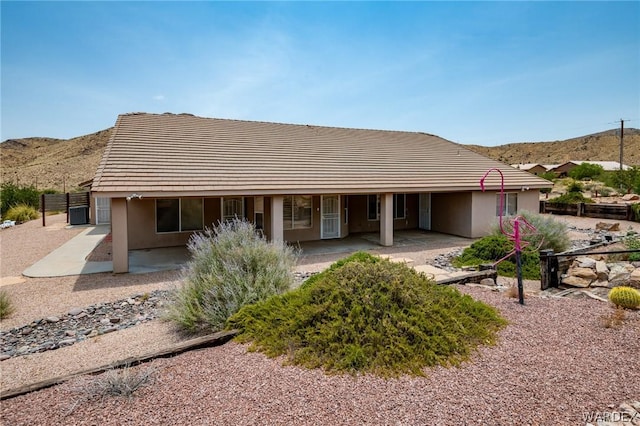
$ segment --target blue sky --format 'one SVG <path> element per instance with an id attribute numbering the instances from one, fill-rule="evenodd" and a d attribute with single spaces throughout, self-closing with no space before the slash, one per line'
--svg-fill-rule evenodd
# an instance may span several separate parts
<path id="1" fill-rule="evenodd" d="M 640 127 L 640 2 L 157 2 L 1 2 L 1 140 L 34 136 L 69 138 L 112 127 L 118 114 L 133 111 L 191 113 L 199 116 L 347 127 L 429 132 L 462 144 L 496 145 L 512 142 L 559 140 L 617 127 L 616 120 L 627 119 L 627 127 Z"/>

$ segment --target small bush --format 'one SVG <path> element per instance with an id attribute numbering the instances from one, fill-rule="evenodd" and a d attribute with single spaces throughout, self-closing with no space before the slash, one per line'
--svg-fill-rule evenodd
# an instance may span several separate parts
<path id="1" fill-rule="evenodd" d="M 620 328 L 623 324 L 626 317 L 626 313 L 624 309 L 620 307 L 616 307 L 613 311 L 608 314 L 601 315 L 601 323 L 604 328 Z"/>
<path id="2" fill-rule="evenodd" d="M 590 198 L 586 197 L 580 192 L 569 192 L 558 197 L 552 198 L 547 202 L 553 204 L 565 205 L 569 204 L 586 203 L 593 203 L 594 201 Z"/>
<path id="3" fill-rule="evenodd" d="M 614 191 L 610 188 L 605 186 L 606 187 L 600 187 L 602 188 L 598 189 L 598 192 L 601 197 L 607 197 L 611 196 Z"/>
<path id="4" fill-rule="evenodd" d="M 584 191 L 584 185 L 580 182 L 576 181 L 572 181 L 567 187 L 567 192 L 570 193 L 580 193 Z"/>
<path id="5" fill-rule="evenodd" d="M 453 259 L 452 264 L 457 267 L 472 266 L 477 266 L 483 264 L 493 264 L 508 254 L 514 247 L 512 242 L 508 238 L 501 234 L 485 237 L 475 242 L 469 247 L 465 249 L 461 255 Z M 538 252 L 530 247 L 521 252 L 522 277 L 526 279 L 540 279 L 539 256 Z M 515 254 L 497 264 L 497 273 L 502 276 L 513 277 L 517 276 L 517 271 Z"/>
<path id="6" fill-rule="evenodd" d="M 76 408 L 80 404 L 88 401 L 101 400 L 107 397 L 122 397 L 131 398 L 135 392 L 147 385 L 153 384 L 157 373 L 157 369 L 150 367 L 136 372 L 128 365 L 121 369 L 111 369 L 99 375 L 80 379 L 80 382 L 71 388 L 71 392 L 80 396 L 76 399 L 66 413 L 71 414 Z"/>
<path id="7" fill-rule="evenodd" d="M 640 239 L 637 234 L 633 233 L 632 235 L 631 233 L 623 238 L 623 242 L 627 250 L 638 250 L 638 252 L 633 252 L 629 254 L 628 260 L 632 262 L 636 261 L 640 261 Z"/>
<path id="8" fill-rule="evenodd" d="M 237 340 L 252 343 L 251 349 L 263 351 L 269 356 L 287 355 L 287 362 L 312 368 L 323 368 L 329 372 L 372 373 L 384 376 L 407 374 L 422 375 L 423 367 L 439 365 L 456 365 L 468 357 L 472 350 L 479 345 L 494 342 L 496 331 L 506 323 L 494 309 L 449 286 L 440 286 L 405 265 L 374 257 L 365 253 L 359 253 L 333 265 L 296 290 L 245 307 L 229 319 L 227 327 L 241 330 Z"/>
<path id="9" fill-rule="evenodd" d="M 15 308 L 8 294 L 5 290 L 0 290 L 0 319 L 4 319 L 8 317 L 15 312 Z"/>
<path id="10" fill-rule="evenodd" d="M 262 234 L 258 233 L 252 223 L 237 219 L 229 222 L 223 222 L 213 229 L 207 229 L 202 233 L 195 233 L 187 244 L 192 257 L 183 273 L 183 285 L 175 291 L 166 317 L 173 321 L 186 331 L 195 332 L 204 329 L 219 330 L 223 328 L 226 320 L 243 306 L 289 290 L 293 282 L 292 269 L 296 261 L 296 255 L 293 249 L 281 243 L 267 241 Z"/>
<path id="11" fill-rule="evenodd" d="M 36 219 L 39 217 L 39 212 L 34 208 L 28 205 L 24 204 L 20 204 L 10 208 L 3 217 L 6 220 L 12 220 L 21 223 Z"/>
<path id="12" fill-rule="evenodd" d="M 539 214 L 526 211 L 522 211 L 520 215 L 523 218 L 537 230 L 532 233 L 528 233 L 521 234 L 523 240 L 528 242 L 530 247 L 537 250 L 552 249 L 556 253 L 565 251 L 570 247 L 571 241 L 569 237 L 567 225 L 557 220 L 552 216 Z M 506 233 L 513 234 L 513 221 L 503 221 L 503 227 Z M 501 235 L 499 223 L 496 223 L 492 228 L 493 235 Z"/>

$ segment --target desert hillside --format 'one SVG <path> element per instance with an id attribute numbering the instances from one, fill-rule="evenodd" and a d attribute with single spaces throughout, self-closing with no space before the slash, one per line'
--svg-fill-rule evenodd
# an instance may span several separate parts
<path id="1" fill-rule="evenodd" d="M 561 141 L 545 142 L 515 143 L 492 147 L 487 147 L 468 144 L 467 148 L 494 159 L 510 164 L 536 163 L 541 164 L 561 164 L 570 160 L 597 161 L 619 161 L 619 152 L 620 144 L 619 129 L 607 131 Z M 624 158 L 623 163 L 629 165 L 640 165 L 640 129 L 627 128 L 624 134 L 623 154 Z"/>
<path id="2" fill-rule="evenodd" d="M 16 182 L 20 184 L 35 185 L 40 189 L 51 188 L 59 190 L 74 190 L 82 182 L 93 178 L 105 147 L 111 134 L 112 127 L 95 133 L 66 140 L 47 138 L 30 138 L 7 140 L 0 144 L 1 182 Z M 508 164 L 521 163 L 559 164 L 569 160 L 613 161 L 619 160 L 619 138 L 617 129 L 571 139 L 565 141 L 526 143 L 516 143 L 493 147 L 466 145 L 469 149 Z M 631 165 L 640 165 L 640 129 L 625 129 L 624 144 L 624 163 Z"/>
<path id="3" fill-rule="evenodd" d="M 105 147 L 111 135 L 111 128 L 94 133 L 66 140 L 49 138 L 30 138 L 7 140 L 0 144 L 0 159 L 2 166 L 2 182 L 9 181 L 27 185 L 36 185 L 38 189 L 53 188 L 61 191 L 65 189 L 68 191 L 76 189 L 80 183 L 93 178 L 102 156 Z"/>

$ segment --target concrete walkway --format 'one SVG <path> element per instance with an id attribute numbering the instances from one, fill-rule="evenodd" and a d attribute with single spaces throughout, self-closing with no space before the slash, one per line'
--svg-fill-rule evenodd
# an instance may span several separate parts
<path id="1" fill-rule="evenodd" d="M 109 232 L 110 228 L 107 224 L 98 226 L 91 226 L 86 229 L 46 256 L 25 270 L 22 274 L 28 277 L 53 277 L 108 272 L 113 271 L 112 262 L 87 262 L 85 259 L 99 244 Z"/>
<path id="2" fill-rule="evenodd" d="M 79 234 L 22 272 L 24 276 L 36 278 L 67 276 L 113 272 L 112 261 L 87 261 L 86 259 L 111 230 L 108 224 L 107 225 L 89 226 Z M 189 256 L 187 247 L 176 247 L 135 250 L 129 250 L 129 273 L 135 274 L 180 269 L 187 263 Z M 377 243 L 377 234 L 366 234 L 338 240 L 326 240 L 303 243 L 300 248 L 306 256 L 314 257 L 329 254 L 340 254 L 345 255 L 361 250 L 368 251 L 381 248 Z M 418 250 L 428 247 L 434 248 L 440 245 L 448 246 L 452 241 L 456 242 L 461 238 L 434 233 L 404 231 L 399 233 L 394 242 L 394 248 L 410 246 Z M 466 271 L 450 272 L 431 265 L 412 265 L 414 260 L 398 255 L 381 254 L 393 261 L 406 263 L 438 281 L 468 275 Z M 299 269 L 305 269 L 310 265 L 299 265 Z M 329 261 L 325 266 L 329 266 L 334 261 Z"/>
<path id="3" fill-rule="evenodd" d="M 105 261 L 95 262 L 86 260 L 87 256 L 95 249 L 110 231 L 109 225 L 101 225 L 97 226 L 91 226 L 22 272 L 24 276 L 35 278 L 68 276 L 112 272 L 113 266 L 111 261 Z M 186 247 L 171 247 L 166 248 L 139 250 L 130 250 L 129 255 L 129 273 L 136 274 L 179 269 L 188 261 L 188 252 Z"/>

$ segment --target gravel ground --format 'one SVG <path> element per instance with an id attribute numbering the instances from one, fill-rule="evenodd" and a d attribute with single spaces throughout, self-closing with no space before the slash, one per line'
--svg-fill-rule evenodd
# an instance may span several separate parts
<path id="1" fill-rule="evenodd" d="M 460 368 L 426 370 L 428 377 L 385 380 L 374 377 L 326 376 L 322 372 L 281 365 L 281 360 L 269 359 L 258 353 L 247 353 L 246 348 L 236 343 L 187 353 L 168 359 L 159 359 L 134 369 L 155 369 L 155 383 L 137 392 L 133 398 L 107 398 L 89 401 L 77 390 L 95 377 L 80 378 L 62 385 L 1 402 L 0 423 L 9 425 L 88 424 L 340 424 L 369 424 L 584 424 L 584 414 L 594 411 L 611 411 L 623 401 L 640 397 L 640 312 L 629 312 L 621 329 L 604 328 L 601 317 L 612 313 L 608 304 L 596 301 L 529 297 L 523 307 L 499 292 L 469 286 L 458 288 L 498 308 L 511 324 L 501 332 L 497 346 L 484 348 Z M 2 330 L 45 316 L 65 312 L 70 308 L 119 299 L 135 293 L 173 286 L 177 281 L 177 272 L 137 275 L 100 274 L 80 277 L 28 279 L 18 284 L 5 284 L 5 278 L 13 276 L 79 232 L 78 228 L 70 230 L 48 218 L 49 226 L 43 229 L 38 221 L 0 232 L 3 285 L 19 308 L 12 318 L 2 321 Z M 150 351 L 181 339 L 167 323 L 155 321 L 58 350 L 11 359 L 0 363 L 3 390 Z M 47 243 L 29 245 L 26 256 L 15 256 L 13 246 L 39 237 Z M 300 266 L 306 270 L 320 269 L 335 259 L 328 255 Z M 592 228 L 598 220 L 583 218 L 562 218 L 580 229 Z M 432 254 L 423 252 L 412 255 L 420 261 Z M 626 230 L 630 224 L 640 231 L 638 224 L 624 223 L 620 227 Z M 411 258 L 405 249 L 394 252 Z"/>

